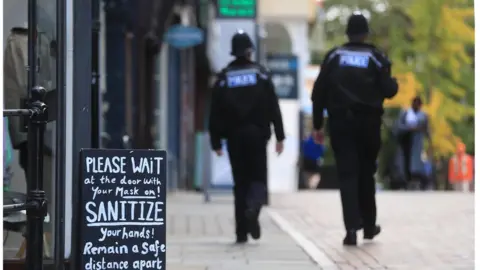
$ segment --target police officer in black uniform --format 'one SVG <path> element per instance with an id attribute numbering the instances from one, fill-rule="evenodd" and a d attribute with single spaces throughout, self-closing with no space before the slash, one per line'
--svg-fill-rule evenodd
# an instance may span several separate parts
<path id="1" fill-rule="evenodd" d="M 346 31 L 349 41 L 344 45 L 334 48 L 328 52 L 322 64 L 320 73 L 314 84 L 312 92 L 313 114 L 313 121 L 315 136 L 321 136 L 323 125 L 323 110 L 327 109 L 329 119 L 328 124 L 331 144 L 335 157 L 340 188 L 344 222 L 347 233 L 343 241 L 344 245 L 357 245 L 357 230 L 363 229 L 364 239 L 372 239 L 381 232 L 381 228 L 376 223 L 375 179 L 376 161 L 381 143 L 380 131 L 382 120 L 384 98 L 393 98 L 399 89 L 396 79 L 391 76 L 391 64 L 387 57 L 374 46 L 365 42 L 369 32 L 369 27 L 366 18 L 359 13 L 355 13 L 349 17 Z"/>
<path id="2" fill-rule="evenodd" d="M 262 205 L 266 204 L 267 196 L 267 143 L 271 135 L 271 124 L 273 124 L 277 142 L 276 150 L 279 155 L 283 150 L 284 133 L 282 119 L 278 101 L 272 81 L 266 69 L 251 60 L 254 47 L 252 40 L 244 31 L 240 30 L 231 39 L 231 54 L 236 58 L 220 72 L 213 88 L 209 127 L 211 146 L 218 156 L 223 156 L 221 139 L 226 139 L 228 151 L 234 182 L 235 215 L 237 243 L 246 243 L 249 233 L 253 239 L 259 239 L 261 234 L 260 225 L 258 219 Z"/>

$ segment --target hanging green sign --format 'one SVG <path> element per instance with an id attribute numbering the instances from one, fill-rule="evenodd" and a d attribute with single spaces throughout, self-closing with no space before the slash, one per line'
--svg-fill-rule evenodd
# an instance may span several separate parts
<path id="1" fill-rule="evenodd" d="M 256 18 L 257 8 L 257 0 L 217 0 L 217 18 Z"/>

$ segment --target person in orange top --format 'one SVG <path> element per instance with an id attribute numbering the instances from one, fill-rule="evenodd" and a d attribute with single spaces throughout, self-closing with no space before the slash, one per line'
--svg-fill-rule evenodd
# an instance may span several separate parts
<path id="1" fill-rule="evenodd" d="M 473 180 L 473 157 L 467 154 L 465 145 L 460 141 L 457 145 L 457 153 L 450 158 L 449 163 L 449 167 L 448 178 L 450 183 L 456 191 L 468 192 L 470 189 L 470 185 Z"/>

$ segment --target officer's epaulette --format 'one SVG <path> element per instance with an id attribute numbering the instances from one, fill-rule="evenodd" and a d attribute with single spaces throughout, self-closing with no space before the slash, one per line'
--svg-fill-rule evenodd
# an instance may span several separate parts
<path id="1" fill-rule="evenodd" d="M 258 63 L 255 63 L 255 68 L 257 68 L 260 72 L 269 73 L 270 71 L 270 69 Z"/>
<path id="2" fill-rule="evenodd" d="M 228 69 L 227 68 L 223 68 L 223 69 L 216 73 L 215 75 L 216 77 L 220 77 L 225 76 L 226 73 Z"/>
<path id="3" fill-rule="evenodd" d="M 335 46 L 328 51 L 327 52 L 325 55 L 325 57 L 329 56 L 330 55 L 336 51 L 337 50 L 342 48 L 344 46 Z"/>
<path id="4" fill-rule="evenodd" d="M 372 51 L 376 54 L 377 54 L 383 58 L 383 61 L 381 62 L 387 62 L 385 63 L 391 64 L 391 61 L 386 54 L 386 53 L 381 50 L 375 46 L 372 45 Z"/>
<path id="5" fill-rule="evenodd" d="M 221 73 L 225 73 L 229 71 L 228 70 L 232 67 L 228 66 L 224 68 L 221 70 Z"/>
<path id="6" fill-rule="evenodd" d="M 228 66 L 221 70 L 217 75 L 218 76 L 224 76 L 228 73 L 232 73 L 243 72 L 243 73 L 247 72 L 251 72 L 258 73 L 262 79 L 266 79 L 268 78 L 270 74 L 270 70 L 267 68 L 257 63 L 251 63 L 250 65 L 242 66 L 243 67 L 233 66 Z"/>
<path id="7" fill-rule="evenodd" d="M 374 51 L 378 53 L 385 58 L 388 59 L 388 57 L 385 52 L 384 52 L 377 48 L 375 48 Z"/>
<path id="8" fill-rule="evenodd" d="M 226 67 L 222 69 L 218 74 L 218 75 L 223 74 L 224 74 L 228 71 L 228 67 Z"/>
<path id="9" fill-rule="evenodd" d="M 261 78 L 265 80 L 269 78 L 270 74 L 270 70 L 267 68 L 257 63 L 254 63 L 251 68 L 257 72 L 260 77 Z"/>
<path id="10" fill-rule="evenodd" d="M 336 46 L 332 47 L 329 51 L 328 50 L 326 54 L 329 54 L 333 52 L 342 47 L 344 46 Z"/>
<path id="11" fill-rule="evenodd" d="M 386 54 L 382 51 L 376 46 L 374 44 L 368 43 L 365 43 L 361 44 L 367 47 L 373 51 L 371 52 L 373 52 L 380 55 L 381 56 L 387 58 Z"/>
<path id="12" fill-rule="evenodd" d="M 329 62 L 332 58 L 332 57 L 337 50 L 342 48 L 344 46 L 336 46 L 334 47 L 328 51 L 327 52 L 324 57 L 324 59 L 322 63 L 323 64 L 325 64 Z"/>

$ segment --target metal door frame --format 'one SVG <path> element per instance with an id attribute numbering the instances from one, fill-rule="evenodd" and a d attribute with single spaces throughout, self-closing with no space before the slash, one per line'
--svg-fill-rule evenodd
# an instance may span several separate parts
<path id="1" fill-rule="evenodd" d="M 65 104 L 65 134 L 66 152 L 63 166 L 65 166 L 63 174 L 65 178 L 64 193 L 67 198 L 72 198 L 72 200 L 65 200 L 64 207 L 65 244 L 63 258 L 60 249 L 56 252 L 62 261 L 67 258 L 71 259 L 70 269 L 75 269 L 78 259 L 78 254 L 71 253 L 77 242 L 76 234 L 73 230 L 73 224 L 78 224 L 78 210 L 80 206 L 77 195 L 73 190 L 78 190 L 79 178 L 79 153 L 81 148 L 90 148 L 92 144 L 92 78 L 92 31 L 93 27 L 92 16 L 92 3 L 99 1 L 87 0 L 67 0 L 65 10 L 66 29 L 65 34 L 65 83 L 66 87 Z"/>
<path id="2" fill-rule="evenodd" d="M 65 183 L 66 179 L 65 175 L 66 139 L 66 53 L 66 4 L 66 0 L 56 0 L 56 32 L 57 48 L 56 71 L 57 101 L 57 105 L 55 155 L 55 180 L 54 184 L 55 190 L 54 225 L 54 247 L 53 256 L 55 269 L 64 270 L 65 224 L 64 220 L 65 206 Z"/>

